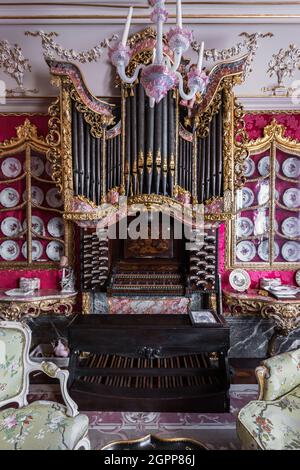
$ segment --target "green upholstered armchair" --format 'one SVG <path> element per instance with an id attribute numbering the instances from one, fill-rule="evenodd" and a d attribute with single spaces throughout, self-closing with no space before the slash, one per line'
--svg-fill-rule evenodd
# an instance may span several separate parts
<path id="1" fill-rule="evenodd" d="M 67 392 L 67 386 L 68 372 L 60 369 L 54 363 L 46 362 L 37 364 L 29 360 L 29 349 L 31 342 L 31 331 L 27 325 L 15 322 L 0 321 L 0 408 L 11 403 L 17 403 L 19 408 L 7 408 L 0 412 L 0 450 L 60 450 L 91 449 L 88 437 L 88 417 L 78 413 L 77 406 Z M 38 401 L 28 404 L 27 399 L 29 387 L 29 373 L 38 370 L 53 378 L 57 378 L 60 382 L 62 395 L 66 406 L 51 401 Z"/>
<path id="2" fill-rule="evenodd" d="M 264 361 L 256 370 L 256 374 L 259 384 L 259 393 L 258 400 L 250 402 L 240 410 L 237 420 L 237 433 L 241 442 L 243 449 L 284 450 L 300 450 L 300 348 L 293 351 L 281 354 Z"/>

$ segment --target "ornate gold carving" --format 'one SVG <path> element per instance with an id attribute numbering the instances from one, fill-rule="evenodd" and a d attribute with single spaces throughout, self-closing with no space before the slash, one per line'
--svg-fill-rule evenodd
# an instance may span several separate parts
<path id="1" fill-rule="evenodd" d="M 197 136 L 204 138 L 208 136 L 209 132 L 209 126 L 211 121 L 213 117 L 219 110 L 222 104 L 222 90 L 223 86 L 218 91 L 214 98 L 211 102 L 208 108 L 201 114 L 195 116 L 194 122 L 197 129 L 196 130 Z M 188 125 L 188 122 L 185 123 Z"/>
<path id="2" fill-rule="evenodd" d="M 300 151 L 300 141 L 284 136 L 286 129 L 283 125 L 277 123 L 276 119 L 273 119 L 270 125 L 266 126 L 264 129 L 264 136 L 254 141 L 250 139 L 246 144 L 247 151 L 252 154 L 258 152 L 263 151 L 274 141 L 280 146 L 284 147 L 284 150 L 298 155 Z"/>
<path id="3" fill-rule="evenodd" d="M 257 400 L 263 400 L 265 387 L 265 380 L 268 375 L 268 369 L 264 366 L 260 366 L 255 369 L 255 373 L 259 387 L 259 391 L 258 395 Z"/>
<path id="4" fill-rule="evenodd" d="M 52 170 L 52 178 L 55 182 L 59 190 L 62 191 L 62 173 L 61 156 L 60 149 L 61 141 L 60 128 L 61 124 L 60 115 L 60 97 L 57 97 L 54 103 L 50 105 L 48 109 L 48 113 L 50 117 L 48 121 L 48 127 L 49 131 L 46 137 L 46 141 L 49 146 L 46 156 L 51 164 Z"/>
<path id="5" fill-rule="evenodd" d="M 90 292 L 82 292 L 82 313 L 85 314 L 90 314 L 92 309 L 91 299 Z"/>
<path id="6" fill-rule="evenodd" d="M 142 151 L 140 151 L 138 155 L 138 166 L 139 168 L 143 168 L 144 164 L 144 155 Z"/>
<path id="7" fill-rule="evenodd" d="M 76 295 L 67 298 L 42 300 L 23 302 L 25 301 L 19 302 L 15 301 L 9 302 L 0 302 L 0 318 L 6 320 L 17 321 L 22 319 L 25 317 L 37 317 L 44 313 L 63 314 L 67 316 L 72 314 L 74 306 L 76 302 Z"/>
<path id="8" fill-rule="evenodd" d="M 29 141 L 39 149 L 43 151 L 47 150 L 47 144 L 43 136 L 38 136 L 37 127 L 33 124 L 32 124 L 28 118 L 26 118 L 23 125 L 16 127 L 16 137 L 11 138 L 4 141 L 0 143 L 0 155 L 8 150 L 13 150 L 14 147 L 20 147 L 24 144 Z"/>
<path id="9" fill-rule="evenodd" d="M 244 165 L 245 161 L 249 154 L 246 146 L 248 139 L 247 133 L 245 127 L 245 123 L 244 119 L 245 113 L 242 105 L 235 98 L 234 103 L 234 189 L 239 188 L 244 185 L 245 180 L 244 171 Z"/>
<path id="10" fill-rule="evenodd" d="M 65 210 L 68 211 L 71 207 L 72 203 L 73 191 L 73 182 L 72 159 L 72 148 L 71 125 L 71 100 L 68 88 L 63 85 L 61 92 L 61 107 L 62 111 L 61 116 L 61 149 L 62 177 L 62 186 L 65 206 Z"/>
<path id="11" fill-rule="evenodd" d="M 90 126 L 90 132 L 93 137 L 98 138 L 103 138 L 104 133 L 103 129 L 108 126 L 111 126 L 115 124 L 115 117 L 110 117 L 103 115 L 97 113 L 86 106 L 81 100 L 75 88 L 71 85 L 70 94 L 71 98 L 75 103 L 76 109 L 81 113 L 82 113 L 85 120 Z"/>
<path id="12" fill-rule="evenodd" d="M 146 162 L 146 166 L 149 167 L 151 167 L 153 162 L 153 155 L 151 151 L 149 150 L 147 154 Z"/>
<path id="13" fill-rule="evenodd" d="M 263 305 L 261 312 L 262 317 L 274 320 L 277 330 L 279 330 L 281 335 L 287 336 L 290 332 L 298 328 L 300 321 L 300 300 L 298 303 L 294 304 L 289 303 L 285 304 L 281 303 L 273 303 L 269 305 Z"/>

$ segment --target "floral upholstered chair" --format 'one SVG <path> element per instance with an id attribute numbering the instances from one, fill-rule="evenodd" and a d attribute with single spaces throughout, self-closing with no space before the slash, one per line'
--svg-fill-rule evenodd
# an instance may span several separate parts
<path id="1" fill-rule="evenodd" d="M 259 384 L 259 395 L 258 400 L 249 402 L 245 407 L 240 410 L 237 421 L 237 433 L 240 439 L 243 449 L 284 450 L 300 450 L 300 348 L 293 351 L 281 354 L 264 361 L 256 370 L 256 374 Z"/>
<path id="2" fill-rule="evenodd" d="M 67 386 L 68 372 L 60 369 L 54 364 L 50 362 L 43 362 L 39 364 L 29 361 L 29 349 L 31 342 L 31 332 L 28 326 L 20 323 L 0 321 L 0 408 L 12 403 L 17 403 L 19 408 L 7 408 L 0 412 L 0 450 L 60 450 L 91 449 L 88 437 L 88 416 L 79 414 L 76 405 L 67 392 Z M 59 379 L 62 393 L 66 406 L 51 401 L 38 401 L 28 404 L 27 397 L 29 386 L 29 373 L 37 370 L 42 371 L 50 377 Z"/>

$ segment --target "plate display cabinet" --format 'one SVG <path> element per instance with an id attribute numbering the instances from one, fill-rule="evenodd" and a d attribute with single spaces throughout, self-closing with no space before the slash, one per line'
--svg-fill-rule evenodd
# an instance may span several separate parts
<path id="1" fill-rule="evenodd" d="M 63 220 L 63 197 L 59 192 L 52 177 L 52 164 L 46 159 L 49 148 L 46 138 L 38 135 L 36 126 L 26 119 L 23 125 L 17 127 L 15 137 L 0 143 L 0 269 L 38 268 L 58 268 L 60 257 L 64 254 L 68 255 L 70 250 L 70 225 Z"/>
<path id="2" fill-rule="evenodd" d="M 256 141 L 249 141 L 246 145 L 249 155 L 245 162 L 245 184 L 243 188 L 236 191 L 235 196 L 236 217 L 228 223 L 229 237 L 227 247 L 227 264 L 229 268 L 243 267 L 247 269 L 268 270 L 297 270 L 300 266 L 300 142 L 286 137 L 285 132 L 285 127 L 274 121 L 264 129 L 264 136 Z"/>

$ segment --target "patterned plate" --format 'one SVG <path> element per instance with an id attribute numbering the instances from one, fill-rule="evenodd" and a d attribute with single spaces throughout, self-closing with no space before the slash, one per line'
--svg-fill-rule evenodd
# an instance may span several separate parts
<path id="1" fill-rule="evenodd" d="M 32 221 L 31 225 L 32 229 L 37 235 L 44 236 L 45 234 L 45 228 L 43 220 L 39 217 L 34 215 L 32 217 Z M 23 224 L 23 227 L 25 231 L 27 228 L 27 221 L 25 220 Z"/>
<path id="2" fill-rule="evenodd" d="M 299 262 L 300 260 L 300 243 L 293 241 L 287 241 L 282 247 L 282 256 L 286 261 L 291 262 Z"/>
<path id="3" fill-rule="evenodd" d="M 4 175 L 5 176 L 12 179 L 15 178 L 20 175 L 22 168 L 22 166 L 19 160 L 13 157 L 9 157 L 4 160 L 1 165 L 1 169 Z"/>
<path id="4" fill-rule="evenodd" d="M 247 217 L 240 217 L 237 219 L 236 226 L 237 236 L 240 237 L 249 237 L 253 232 L 253 222 Z"/>
<path id="5" fill-rule="evenodd" d="M 299 237 L 300 235 L 300 218 L 294 217 L 288 217 L 283 221 L 281 226 L 282 232 L 285 235 L 289 237 Z"/>
<path id="6" fill-rule="evenodd" d="M 250 276 L 249 276 L 248 272 L 242 269 L 234 269 L 230 274 L 229 278 L 229 282 L 232 288 L 237 291 L 242 292 L 246 291 L 250 286 L 251 282 Z"/>
<path id="7" fill-rule="evenodd" d="M 46 248 L 47 257 L 53 261 L 59 261 L 64 251 L 64 247 L 62 243 L 52 240 L 54 241 L 49 242 Z"/>
<path id="8" fill-rule="evenodd" d="M 38 187 L 36 186 L 32 186 L 31 189 L 32 204 L 36 205 L 37 206 L 41 206 L 44 200 L 44 194 L 42 190 Z M 23 200 L 26 200 L 27 196 L 27 192 L 26 190 L 23 194 Z"/>
<path id="9" fill-rule="evenodd" d="M 242 241 L 237 244 L 236 249 L 236 255 L 239 260 L 244 262 L 248 262 L 252 260 L 256 255 L 256 249 L 254 243 L 251 241 Z"/>
<path id="10" fill-rule="evenodd" d="M 43 160 L 38 156 L 32 156 L 31 159 L 31 172 L 33 176 L 35 176 L 40 177 L 43 173 L 45 168 L 44 165 Z"/>
<path id="11" fill-rule="evenodd" d="M 242 188 L 242 207 L 245 208 L 251 207 L 253 203 L 255 198 L 254 199 L 254 194 L 252 190 L 250 188 L 246 187 Z"/>
<path id="12" fill-rule="evenodd" d="M 264 261 L 269 261 L 269 241 L 267 240 L 263 240 L 258 247 L 258 254 L 260 258 Z M 274 258 L 275 260 L 278 256 L 280 251 L 279 246 L 275 241 L 274 244 Z"/>
<path id="13" fill-rule="evenodd" d="M 32 260 L 35 261 L 41 257 L 43 252 L 43 246 L 41 242 L 37 240 L 32 240 Z M 26 258 L 27 260 L 27 242 L 23 242 L 25 243 L 22 246 L 22 253 L 25 259 Z"/>
<path id="14" fill-rule="evenodd" d="M 266 157 L 262 157 L 258 163 L 258 172 L 259 172 L 261 176 L 267 176 L 270 172 L 270 157 L 268 156 L 264 156 Z M 276 173 L 278 173 L 280 168 L 279 162 L 276 159 L 275 167 Z"/>
<path id="15" fill-rule="evenodd" d="M 4 235 L 8 237 L 14 237 L 18 235 L 22 230 L 22 227 L 20 222 L 17 218 L 13 217 L 7 217 L 1 221 L 1 230 Z"/>
<path id="16" fill-rule="evenodd" d="M 9 187 L 4 189 L 3 189 L 0 194 L 0 202 L 3 206 L 8 208 L 15 207 L 19 202 L 20 198 L 19 193 L 13 188 Z"/>
<path id="17" fill-rule="evenodd" d="M 300 190 L 297 188 L 290 188 L 286 190 L 283 195 L 283 201 L 286 207 L 291 208 L 296 208 L 300 206 Z"/>
<path id="18" fill-rule="evenodd" d="M 43 173 L 45 168 L 44 165 L 43 160 L 38 156 L 31 156 L 30 166 L 31 168 L 31 173 L 33 176 L 40 177 Z M 25 172 L 26 169 L 26 164 L 25 162 L 23 166 Z"/>
<path id="19" fill-rule="evenodd" d="M 50 235 L 57 238 L 62 237 L 64 233 L 64 226 L 63 219 L 60 217 L 55 217 L 51 219 L 50 219 L 47 225 L 47 229 Z"/>
<path id="20" fill-rule="evenodd" d="M 12 240 L 6 240 L 0 244 L 0 255 L 4 260 L 9 261 L 15 260 L 19 256 L 20 252 L 20 250 L 19 246 L 17 242 Z"/>
<path id="21" fill-rule="evenodd" d="M 285 176 L 289 178 L 298 178 L 300 175 L 300 160 L 296 157 L 291 157 L 284 161 L 284 162 L 282 166 L 282 171 Z"/>
<path id="22" fill-rule="evenodd" d="M 58 208 L 62 206 L 63 202 L 62 197 L 57 188 L 51 188 L 51 189 L 47 191 L 46 198 L 46 200 L 49 206 L 54 208 Z"/>
<path id="23" fill-rule="evenodd" d="M 295 276 L 295 280 L 298 287 L 299 286 L 300 288 L 300 268 L 297 272 L 296 270 Z"/>
<path id="24" fill-rule="evenodd" d="M 255 171 L 255 164 L 253 160 L 249 157 L 245 160 L 244 165 L 244 173 L 245 177 L 246 177 L 250 178 L 248 177 L 252 176 Z"/>

